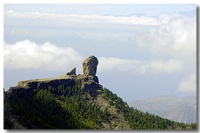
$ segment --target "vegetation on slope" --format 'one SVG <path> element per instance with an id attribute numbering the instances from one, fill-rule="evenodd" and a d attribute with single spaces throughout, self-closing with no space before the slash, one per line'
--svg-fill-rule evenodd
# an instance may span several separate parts
<path id="1" fill-rule="evenodd" d="M 24 88 L 11 89 L 5 93 L 4 103 L 4 128 L 7 129 L 25 128 L 30 129 L 111 129 L 120 130 L 143 129 L 152 129 L 156 130 L 161 129 L 196 129 L 196 124 L 188 124 L 180 123 L 172 121 L 147 113 L 145 113 L 133 108 L 130 108 L 127 103 L 107 89 L 106 88 L 102 88 L 96 91 L 85 91 L 84 89 L 80 89 L 80 82 L 77 82 L 75 85 L 66 87 L 67 86 L 61 85 L 55 89 L 53 86 L 48 86 L 45 88 L 24 89 Z"/>
<path id="2" fill-rule="evenodd" d="M 108 89 L 104 89 L 105 98 L 109 98 L 108 99 L 111 105 L 113 105 L 119 110 L 122 112 L 126 120 L 129 122 L 131 129 L 140 129 L 138 130 L 145 129 L 152 129 L 156 130 L 171 129 L 196 129 L 196 124 L 187 124 L 176 122 L 163 118 L 154 115 L 147 112 L 145 113 L 136 109 L 128 107 L 128 105 L 125 101 L 124 103 L 123 100 L 115 94 L 114 94 L 110 91 Z"/>

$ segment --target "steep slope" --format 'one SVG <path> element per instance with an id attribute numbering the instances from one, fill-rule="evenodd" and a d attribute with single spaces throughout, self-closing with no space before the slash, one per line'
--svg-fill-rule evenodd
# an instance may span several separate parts
<path id="1" fill-rule="evenodd" d="M 23 88 L 11 89 L 5 93 L 5 113 L 4 117 L 5 123 L 4 127 L 7 129 L 17 128 L 40 129 L 113 129 L 117 130 L 144 129 L 192 129 L 197 126 L 193 124 L 191 125 L 180 123 L 174 122 L 157 116 L 142 112 L 133 108 L 131 108 L 120 98 L 115 94 L 105 88 L 101 88 L 94 93 L 93 91 L 85 91 L 80 88 L 80 83 L 76 83 L 74 86 L 62 87 L 62 84 L 57 88 L 52 87 L 31 89 Z"/>
<path id="2" fill-rule="evenodd" d="M 194 96 L 186 97 L 181 97 L 167 96 L 163 96 L 161 97 L 157 97 L 144 100 L 133 100 L 133 101 L 129 103 L 129 105 L 145 112 L 148 112 L 152 114 L 158 115 L 164 118 L 167 118 L 172 120 L 186 123 L 190 124 L 191 123 L 195 123 L 196 121 L 196 99 Z"/>
<path id="3" fill-rule="evenodd" d="M 112 130 L 151 129 L 155 130 L 168 129 L 196 129 L 196 124 L 187 124 L 175 122 L 161 117 L 142 112 L 136 109 L 129 107 L 127 103 L 107 89 L 100 85 L 96 73 L 98 61 L 96 57 L 91 56 L 83 62 L 83 74 L 76 75 L 76 68 L 73 69 L 65 75 L 56 78 L 40 79 L 20 81 L 16 87 L 11 87 L 8 91 L 4 92 L 4 128 L 7 129 L 101 129 Z"/>

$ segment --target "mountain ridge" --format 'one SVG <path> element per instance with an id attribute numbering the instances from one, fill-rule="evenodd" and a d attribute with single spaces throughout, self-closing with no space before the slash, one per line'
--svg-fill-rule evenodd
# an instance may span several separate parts
<path id="1" fill-rule="evenodd" d="M 160 97 L 156 97 L 140 100 L 131 100 L 133 101 L 129 103 L 129 105 L 138 109 L 142 111 L 161 116 L 161 117 L 166 118 L 173 120 L 190 124 L 191 123 L 195 123 L 196 121 L 196 100 L 195 96 L 182 97 L 170 96 L 158 96 Z"/>
<path id="2" fill-rule="evenodd" d="M 98 78 L 96 75 L 98 61 L 96 57 L 90 55 L 83 63 L 83 74 L 76 75 L 76 69 L 73 69 L 65 75 L 54 78 L 38 79 L 32 80 L 20 81 L 16 87 L 11 87 L 8 91 L 4 91 L 4 128 L 7 129 L 92 129 L 115 130 L 162 130 L 166 129 L 183 130 L 185 129 L 190 130 L 197 129 L 196 124 L 186 124 L 173 121 L 166 119 L 147 113 L 143 112 L 131 107 L 119 97 L 108 89 L 99 84 Z"/>

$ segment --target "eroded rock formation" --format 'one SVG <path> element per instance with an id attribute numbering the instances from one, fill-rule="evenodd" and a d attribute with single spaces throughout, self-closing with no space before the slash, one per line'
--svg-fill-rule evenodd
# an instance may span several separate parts
<path id="1" fill-rule="evenodd" d="M 83 74 L 88 75 L 90 75 L 95 76 L 97 71 L 98 60 L 95 56 L 92 56 L 88 57 L 88 58 L 84 60 L 83 65 Z"/>
<path id="2" fill-rule="evenodd" d="M 71 71 L 66 74 L 67 75 L 76 75 L 76 68 L 73 68 Z"/>
<path id="3" fill-rule="evenodd" d="M 98 60 L 95 56 L 91 56 L 89 57 L 83 61 L 83 75 L 81 75 L 82 85 L 81 84 L 81 89 L 89 90 L 93 90 L 101 88 L 101 85 L 99 84 L 99 80 L 97 76 L 95 76 L 97 71 Z"/>
<path id="4" fill-rule="evenodd" d="M 94 91 L 99 89 L 103 86 L 99 84 L 99 80 L 97 76 L 96 75 L 97 70 L 98 60 L 95 56 L 91 56 L 89 57 L 83 61 L 83 74 L 80 74 L 76 75 L 76 68 L 74 68 L 69 72 L 66 75 L 53 78 L 39 79 L 22 81 L 18 82 L 18 83 L 17 87 L 12 87 L 15 88 L 24 88 L 31 89 L 38 88 L 42 88 L 50 86 L 57 88 L 59 85 L 69 86 L 73 86 L 76 82 L 74 81 L 78 81 L 81 82 L 81 86 L 80 89 L 83 89 L 87 91 L 89 90 Z"/>

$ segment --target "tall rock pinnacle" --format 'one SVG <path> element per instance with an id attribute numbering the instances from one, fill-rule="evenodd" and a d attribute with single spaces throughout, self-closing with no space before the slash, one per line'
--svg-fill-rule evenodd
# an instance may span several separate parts
<path id="1" fill-rule="evenodd" d="M 98 60 L 95 56 L 92 56 L 88 57 L 88 58 L 84 60 L 83 65 L 83 74 L 86 75 L 90 75 L 95 76 L 97 71 Z"/>

